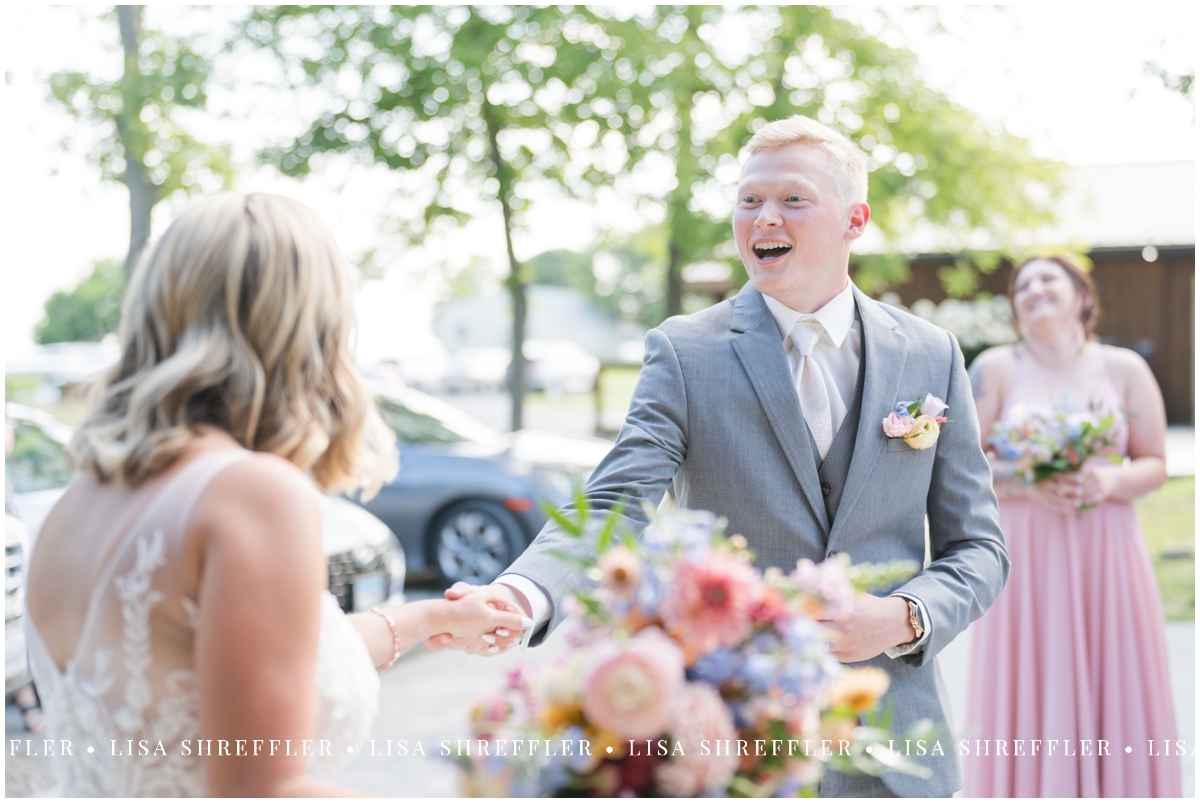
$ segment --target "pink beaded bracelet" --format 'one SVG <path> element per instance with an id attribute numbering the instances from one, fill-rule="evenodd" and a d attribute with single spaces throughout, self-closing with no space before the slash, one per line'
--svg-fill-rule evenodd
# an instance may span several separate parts
<path id="1" fill-rule="evenodd" d="M 391 659 L 385 664 L 378 667 L 380 669 L 387 669 L 393 666 L 401 655 L 401 651 L 399 635 L 393 618 L 389 615 L 376 607 L 371 609 L 371 612 L 377 614 L 385 620 L 392 634 L 393 646 L 393 653 Z"/>

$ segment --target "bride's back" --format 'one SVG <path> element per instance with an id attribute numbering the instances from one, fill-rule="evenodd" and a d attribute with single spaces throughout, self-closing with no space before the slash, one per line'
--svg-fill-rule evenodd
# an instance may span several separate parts
<path id="1" fill-rule="evenodd" d="M 72 744 L 74 756 L 60 756 L 56 767 L 62 793 L 106 796 L 206 794 L 202 764 L 190 755 L 201 728 L 195 657 L 199 610 L 195 573 L 188 568 L 186 536 L 196 503 L 217 473 L 251 455 L 240 448 L 194 450 L 165 472 L 133 489 L 116 482 L 101 484 L 88 476 L 77 479 L 45 524 L 30 562 L 27 632 L 31 668 L 41 694 L 51 734 Z"/>
<path id="2" fill-rule="evenodd" d="M 313 676 L 330 660 L 375 676 L 364 646 L 326 593 L 313 479 L 327 491 L 377 485 L 395 470 L 394 441 L 374 410 L 353 366 L 350 344 L 353 316 L 349 271 L 326 229 L 307 208 L 280 196 L 228 193 L 203 200 L 183 212 L 140 262 L 125 293 L 120 331 L 122 358 L 103 381 L 99 401 L 80 426 L 70 449 L 80 474 L 48 517 L 30 559 L 27 593 L 31 669 L 41 692 L 51 737 L 72 740 L 73 756 L 56 762 L 62 794 L 171 796 L 209 793 L 193 741 L 203 733 L 237 736 L 267 728 L 289 734 L 338 733 L 339 723 L 321 720 L 321 711 L 363 713 L 375 681 L 348 684 L 359 700 L 331 700 Z M 294 696 L 315 694 L 314 709 L 294 706 Z"/>

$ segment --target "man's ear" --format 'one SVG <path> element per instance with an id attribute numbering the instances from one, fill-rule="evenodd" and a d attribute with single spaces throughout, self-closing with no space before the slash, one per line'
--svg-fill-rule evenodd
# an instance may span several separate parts
<path id="1" fill-rule="evenodd" d="M 847 237 L 850 239 L 856 239 L 862 236 L 869 221 L 871 212 L 869 206 L 865 201 L 851 206 L 847 222 Z"/>

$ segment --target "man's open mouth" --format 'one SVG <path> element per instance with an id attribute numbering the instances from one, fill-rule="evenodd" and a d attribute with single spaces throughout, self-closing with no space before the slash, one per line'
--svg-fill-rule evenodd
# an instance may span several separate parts
<path id="1" fill-rule="evenodd" d="M 792 250 L 792 245 L 778 241 L 762 241 L 753 245 L 752 249 L 759 260 L 765 262 L 772 261 L 782 257 Z"/>

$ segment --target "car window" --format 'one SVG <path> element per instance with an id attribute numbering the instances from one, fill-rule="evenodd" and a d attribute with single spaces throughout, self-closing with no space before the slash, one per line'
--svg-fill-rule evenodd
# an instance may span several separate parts
<path id="1" fill-rule="evenodd" d="M 427 444 L 480 443 L 484 441 L 474 433 L 462 427 L 455 426 L 455 422 L 440 418 L 428 413 L 415 410 L 393 399 L 382 397 L 377 399 L 381 415 L 387 425 L 394 431 L 401 442 Z"/>
<path id="2" fill-rule="evenodd" d="M 64 444 L 50 435 L 36 423 L 19 419 L 11 419 L 14 431 L 13 452 L 5 461 L 7 475 L 16 494 L 64 487 L 70 483 L 71 473 Z"/>

